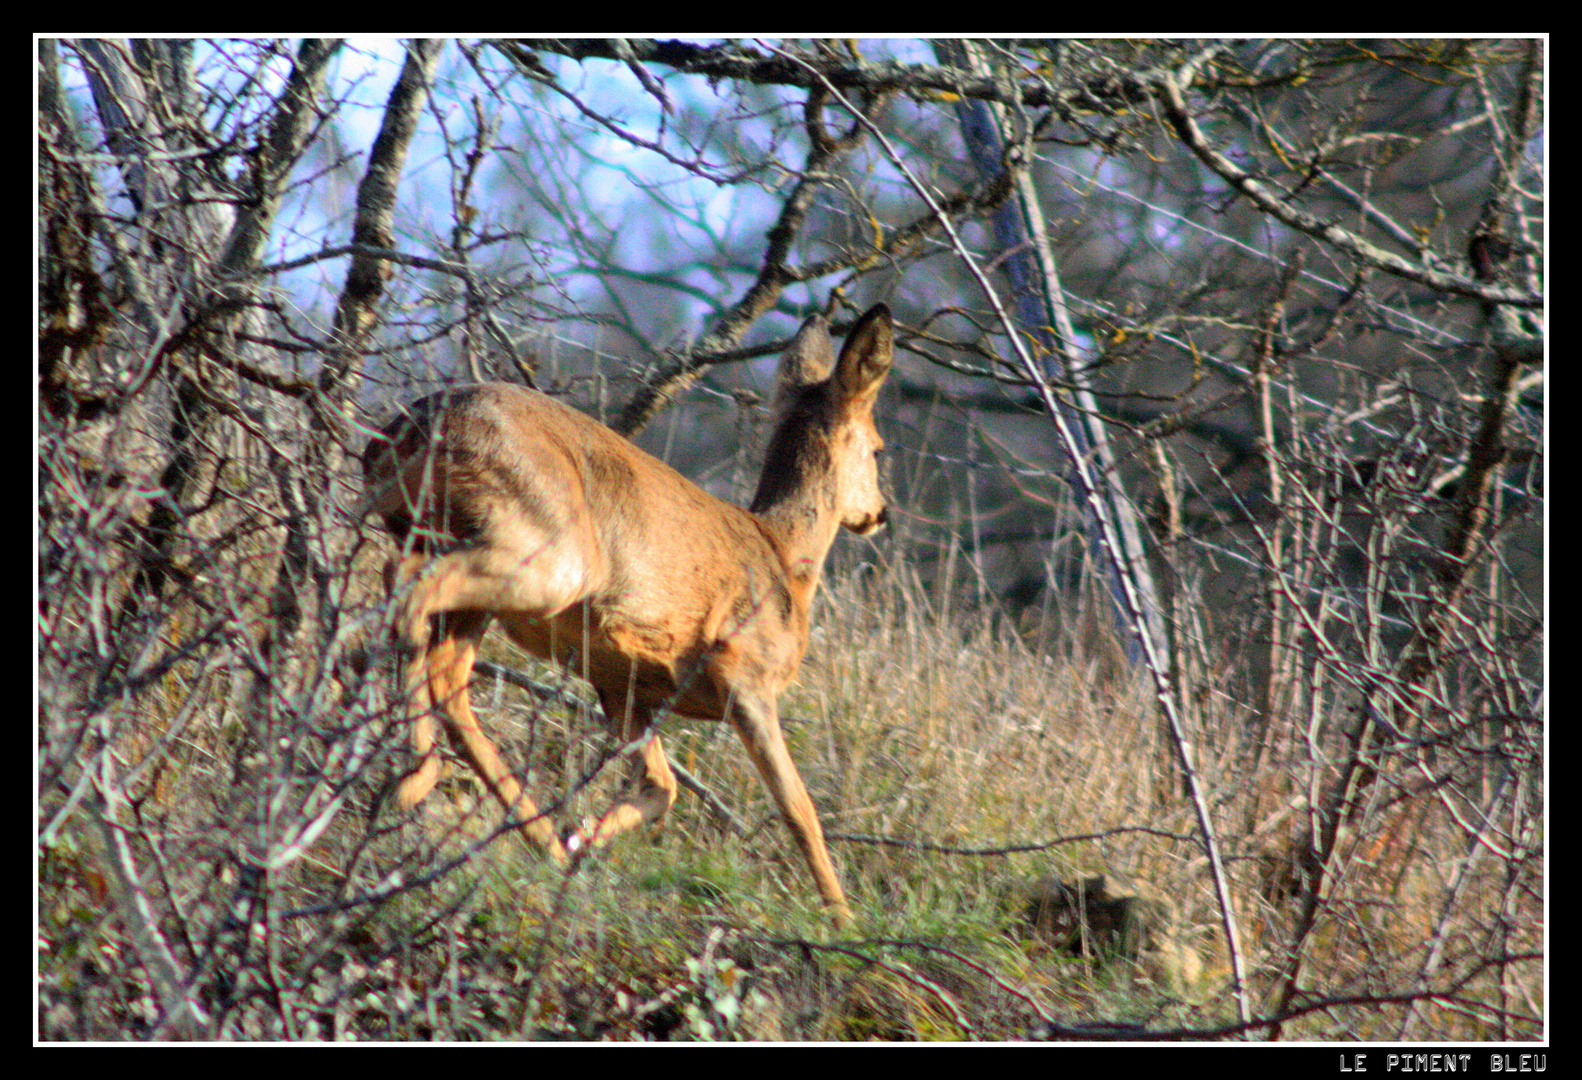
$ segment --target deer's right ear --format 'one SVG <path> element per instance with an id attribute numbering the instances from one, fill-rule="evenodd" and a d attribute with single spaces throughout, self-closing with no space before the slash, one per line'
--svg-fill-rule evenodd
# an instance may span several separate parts
<path id="1" fill-rule="evenodd" d="M 784 352 L 780 363 L 778 392 L 783 395 L 791 391 L 827 378 L 834 364 L 834 352 L 827 321 L 821 314 L 815 314 L 807 319 Z"/>

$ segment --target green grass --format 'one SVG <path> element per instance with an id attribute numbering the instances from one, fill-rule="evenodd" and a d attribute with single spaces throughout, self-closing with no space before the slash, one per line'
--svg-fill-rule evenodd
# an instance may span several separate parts
<path id="1" fill-rule="evenodd" d="M 1094 1023 L 1213 1029 L 1236 1018 L 1220 918 L 1186 802 L 1173 787 L 1145 683 L 1099 660 L 1113 644 L 1055 635 L 1055 648 L 1034 649 L 1000 620 L 938 618 L 926 589 L 903 572 L 825 588 L 802 678 L 781 700 L 789 744 L 816 803 L 857 922 L 840 934 L 820 910 L 805 866 L 733 733 L 725 725 L 664 720 L 665 749 L 747 824 L 746 836 L 726 830 L 687 790 L 661 826 L 624 835 L 565 875 L 500 825 L 499 811 L 458 765 L 415 813 L 381 802 L 378 779 L 397 775 L 407 758 L 398 740 L 307 854 L 267 878 L 269 919 L 256 914 L 252 939 L 225 929 L 239 893 L 233 856 L 263 804 L 237 785 L 230 763 L 250 758 L 224 694 L 171 676 L 159 693 L 163 705 L 124 729 L 146 747 L 193 694 L 208 693 L 201 722 L 175 743 L 136 814 L 149 892 L 175 951 L 216 1011 L 229 1010 L 225 1038 L 415 1039 L 1006 1040 Z M 1426 817 L 1385 876 L 1358 852 L 1307 945 L 1309 984 L 1317 994 L 1346 998 L 1411 985 L 1437 927 L 1450 950 L 1477 949 L 1475 921 L 1437 922 L 1458 837 Z M 47 853 L 41 876 L 41 1028 L 49 1038 L 134 1038 L 153 1022 L 134 937 L 105 911 L 95 830 L 74 827 Z M 1292 911 L 1261 893 L 1257 843 L 1240 823 L 1257 794 L 1283 777 L 1240 775 L 1233 713 L 1202 715 L 1201 769 L 1221 825 L 1255 1009 L 1274 984 Z M 620 770 L 572 791 L 605 744 L 595 718 L 481 678 L 474 691 L 478 714 L 517 768 L 531 744 L 531 787 L 542 806 L 566 796 L 561 823 L 598 811 Z M 1169 937 L 1135 961 L 1096 962 L 1050 946 L 1024 920 L 1031 885 L 1052 875 L 1069 882 L 1103 874 L 1112 891 L 1154 898 L 1170 915 Z M 1286 1038 L 1391 1037 L 1400 1008 L 1378 1003 L 1316 1011 L 1286 1025 Z M 1531 969 L 1509 969 L 1503 992 L 1493 971 L 1467 979 L 1457 993 L 1476 1001 L 1442 1022 L 1465 1037 L 1491 1037 L 1499 993 L 1536 995 Z M 1470 912 L 1515 902 L 1492 872 L 1473 878 L 1461 899 Z M 485 655 L 528 670 L 532 664 L 495 637 Z"/>

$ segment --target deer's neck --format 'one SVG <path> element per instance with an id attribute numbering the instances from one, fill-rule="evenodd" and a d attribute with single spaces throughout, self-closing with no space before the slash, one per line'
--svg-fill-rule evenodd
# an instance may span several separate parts
<path id="1" fill-rule="evenodd" d="M 783 492 L 779 498 L 766 503 L 754 502 L 753 513 L 780 555 L 793 591 L 803 603 L 810 603 L 818 585 L 826 559 L 839 526 L 835 511 L 834 491 L 822 492 L 818 485 Z"/>

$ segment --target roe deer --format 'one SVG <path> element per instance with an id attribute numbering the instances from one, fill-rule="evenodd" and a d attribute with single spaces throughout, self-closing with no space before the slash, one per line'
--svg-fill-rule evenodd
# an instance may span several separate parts
<path id="1" fill-rule="evenodd" d="M 792 679 L 807 648 L 810 606 L 838 526 L 869 534 L 887 521 L 875 458 L 883 444 L 873 420 L 873 403 L 893 361 L 890 309 L 880 303 L 852 328 L 837 362 L 825 320 L 817 315 L 805 323 L 781 360 L 782 413 L 750 511 L 719 500 L 590 417 L 536 391 L 501 383 L 461 387 L 426 398 L 383 429 L 362 455 L 372 506 L 406 553 L 391 567 L 399 643 L 410 655 L 405 674 L 417 766 L 400 782 L 399 800 L 409 808 L 426 796 L 440 775 L 431 719 L 437 713 L 458 749 L 528 836 L 556 860 L 668 811 L 678 787 L 651 723 L 660 711 L 732 723 L 782 813 L 812 872 L 825 907 L 844 925 L 851 917 L 811 801 L 785 745 L 776 698 Z M 482 731 L 469 703 L 468 686 L 477 644 L 494 619 L 524 649 L 567 666 L 594 686 L 608 720 L 628 744 L 648 735 L 621 801 L 563 845 Z"/>

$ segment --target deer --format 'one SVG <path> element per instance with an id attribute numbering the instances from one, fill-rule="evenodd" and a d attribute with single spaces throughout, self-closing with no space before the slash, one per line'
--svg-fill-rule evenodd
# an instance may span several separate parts
<path id="1" fill-rule="evenodd" d="M 837 358 L 825 317 L 809 317 L 781 356 L 775 425 L 756 493 L 747 510 L 718 498 L 593 418 L 539 391 L 501 381 L 454 387 L 420 400 L 370 438 L 362 458 L 370 508 L 400 547 L 387 568 L 395 635 L 404 660 L 405 704 L 415 764 L 395 789 L 402 808 L 415 808 L 434 787 L 443 767 L 435 745 L 435 721 L 527 839 L 564 867 L 623 831 L 661 819 L 677 798 L 677 784 L 654 724 L 663 715 L 727 722 L 735 729 L 803 855 L 824 908 L 840 927 L 853 920 L 810 796 L 785 743 L 777 697 L 794 679 L 808 646 L 811 605 L 839 528 L 869 536 L 888 522 L 877 459 L 884 444 L 874 421 L 874 404 L 894 358 L 890 309 L 881 302 L 854 323 Z M 524 650 L 560 665 L 592 685 L 609 726 L 632 753 L 623 788 L 609 810 L 561 839 L 485 735 L 469 700 L 469 682 L 481 638 L 493 623 Z"/>

